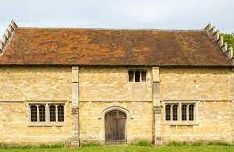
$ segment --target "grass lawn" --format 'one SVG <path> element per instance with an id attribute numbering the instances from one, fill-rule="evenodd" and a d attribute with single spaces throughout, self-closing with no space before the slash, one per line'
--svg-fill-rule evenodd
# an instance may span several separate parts
<path id="1" fill-rule="evenodd" d="M 234 146 L 217 146 L 213 145 L 195 146 L 188 145 L 178 146 L 137 146 L 123 145 L 120 145 L 116 146 L 98 146 L 82 147 L 77 149 L 73 148 L 25 148 L 9 148 L 3 149 L 5 148 L 0 148 L 0 152 L 234 152 Z"/>

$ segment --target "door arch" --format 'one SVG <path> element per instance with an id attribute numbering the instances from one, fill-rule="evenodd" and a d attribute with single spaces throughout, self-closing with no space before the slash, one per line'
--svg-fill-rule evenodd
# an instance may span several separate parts
<path id="1" fill-rule="evenodd" d="M 105 142 L 108 143 L 117 143 L 126 142 L 126 122 L 127 118 L 126 113 L 123 112 L 119 110 L 113 110 L 106 113 L 105 114 Z"/>

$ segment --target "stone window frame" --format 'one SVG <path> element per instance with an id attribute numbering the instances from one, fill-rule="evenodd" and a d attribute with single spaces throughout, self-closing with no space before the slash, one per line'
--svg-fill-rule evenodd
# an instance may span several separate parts
<path id="1" fill-rule="evenodd" d="M 146 83 L 147 81 L 147 75 L 148 71 L 147 68 L 128 68 L 127 71 L 127 81 L 130 83 Z M 135 81 L 135 74 L 138 70 L 140 73 L 139 82 L 137 81 Z M 129 72 L 133 72 L 133 81 L 130 81 L 129 76 L 130 78 L 129 73 Z M 142 72 L 145 72 L 145 81 L 142 81 Z"/>
<path id="2" fill-rule="evenodd" d="M 66 103 L 64 102 L 48 102 L 44 101 L 46 102 L 31 102 L 27 103 L 28 111 L 28 122 L 27 126 L 30 127 L 50 127 L 55 126 L 60 127 L 64 126 L 66 120 L 65 116 L 66 112 Z M 30 106 L 32 105 L 36 105 L 37 107 L 37 108 L 41 105 L 45 105 L 45 121 L 39 121 L 39 109 L 37 109 L 37 120 L 36 122 L 32 122 L 31 119 L 31 110 Z M 55 105 L 56 107 L 56 121 L 50 121 L 50 105 Z M 63 117 L 63 121 L 58 121 L 58 115 L 57 106 L 60 106 L 58 105 L 63 105 L 63 110 L 64 114 Z"/>
<path id="3" fill-rule="evenodd" d="M 198 113 L 199 101 L 197 100 L 164 100 L 163 103 L 163 119 L 165 124 L 170 125 L 198 125 Z M 182 120 L 182 114 L 181 112 L 182 104 L 193 104 L 195 105 L 194 110 L 194 120 L 187 120 L 189 119 L 189 114 L 188 116 L 189 110 L 187 110 L 187 117 L 188 119 L 186 120 Z M 171 120 L 166 120 L 166 106 L 167 104 L 176 105 L 176 104 L 178 105 L 177 120 L 173 120 L 173 114 L 171 116 Z M 173 113 L 173 111 L 171 107 L 171 113 Z"/>

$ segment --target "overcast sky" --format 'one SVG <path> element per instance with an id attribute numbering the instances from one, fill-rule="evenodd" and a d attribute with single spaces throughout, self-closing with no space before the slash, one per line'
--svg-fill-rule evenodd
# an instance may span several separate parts
<path id="1" fill-rule="evenodd" d="M 234 32 L 234 0 L 0 0 L 0 34 L 2 35 L 11 19 L 15 20 L 19 26 L 51 27 L 79 27 L 102 28 L 136 28 L 171 29 L 201 29 L 206 24 L 210 22 L 217 26 L 221 30 L 227 32 Z"/>

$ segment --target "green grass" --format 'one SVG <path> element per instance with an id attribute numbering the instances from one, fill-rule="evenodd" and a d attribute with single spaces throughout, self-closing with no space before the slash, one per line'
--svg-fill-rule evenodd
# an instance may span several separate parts
<path id="1" fill-rule="evenodd" d="M 180 145 L 160 146 L 146 146 L 126 145 L 107 146 L 103 146 L 97 145 L 98 146 L 92 145 L 94 146 L 90 145 L 88 146 L 84 146 L 80 148 L 70 148 L 66 147 L 58 148 L 49 147 L 45 148 L 41 147 L 26 147 L 22 148 L 16 147 L 12 148 L 8 147 L 3 148 L 5 147 L 0 148 L 0 152 L 234 152 L 234 146 L 226 145 L 184 145 L 178 146 Z"/>

